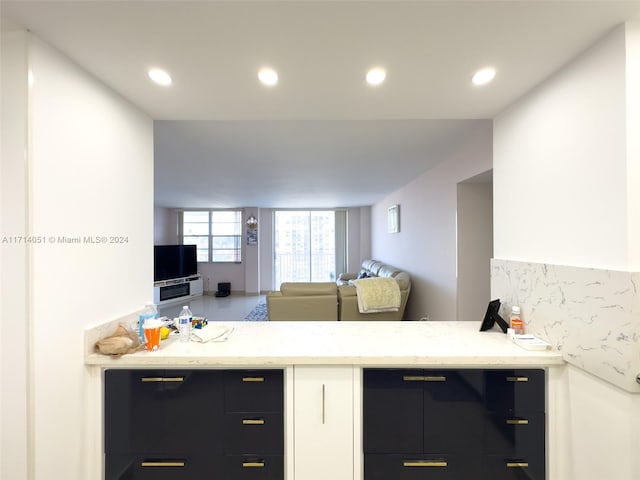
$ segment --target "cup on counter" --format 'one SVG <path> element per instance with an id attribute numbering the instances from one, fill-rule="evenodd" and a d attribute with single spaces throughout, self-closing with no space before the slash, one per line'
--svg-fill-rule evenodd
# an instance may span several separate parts
<path id="1" fill-rule="evenodd" d="M 154 318 L 145 320 L 143 325 L 145 341 L 146 351 L 156 351 L 159 349 L 161 337 L 161 328 L 163 325 L 162 321 Z"/>

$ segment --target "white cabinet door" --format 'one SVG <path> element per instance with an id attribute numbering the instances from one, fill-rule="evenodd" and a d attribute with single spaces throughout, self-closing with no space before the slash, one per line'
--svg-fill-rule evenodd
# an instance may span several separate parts
<path id="1" fill-rule="evenodd" d="M 294 366 L 294 480 L 354 480 L 354 369 L 349 366 Z"/>

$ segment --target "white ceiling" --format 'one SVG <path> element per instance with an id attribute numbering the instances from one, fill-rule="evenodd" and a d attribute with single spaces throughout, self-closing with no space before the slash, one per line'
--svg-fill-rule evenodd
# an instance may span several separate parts
<path id="1" fill-rule="evenodd" d="M 369 205 L 422 173 L 449 154 L 487 121 L 619 24 L 631 19 L 640 20 L 640 2 L 596 1 L 407 1 L 136 1 L 2 1 L 0 8 L 4 26 L 11 24 L 28 28 L 64 53 L 155 119 L 155 184 L 157 205 L 183 207 L 320 207 Z M 477 67 L 493 64 L 499 72 L 493 84 L 480 88 L 471 86 L 470 77 Z M 149 83 L 146 71 L 154 65 L 169 70 L 175 83 L 167 89 Z M 278 70 L 281 82 L 273 89 L 262 86 L 256 80 L 257 69 L 267 64 Z M 364 84 L 365 70 L 377 64 L 387 69 L 387 82 L 376 89 Z"/>

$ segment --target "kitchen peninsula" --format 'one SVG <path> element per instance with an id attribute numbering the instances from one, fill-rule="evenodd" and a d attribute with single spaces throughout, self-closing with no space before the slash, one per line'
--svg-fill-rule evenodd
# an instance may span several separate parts
<path id="1" fill-rule="evenodd" d="M 450 367 L 530 366 L 545 367 L 565 364 L 559 351 L 527 351 L 511 342 L 497 327 L 487 332 L 479 332 L 479 323 L 469 322 L 293 322 L 220 322 L 234 329 L 225 342 L 191 343 L 183 344 L 174 336 L 163 342 L 159 351 L 150 353 L 145 351 L 114 358 L 86 351 L 85 363 L 106 368 L 164 366 L 173 368 L 196 367 L 251 366 L 256 367 L 302 365 L 412 366 L 431 367 L 435 366 Z"/>
<path id="2" fill-rule="evenodd" d="M 336 480 L 374 480 L 374 471 L 395 477 L 403 469 L 429 466 L 421 472 L 447 467 L 455 476 L 458 468 L 485 468 L 485 477 L 510 478 L 520 468 L 542 480 L 555 480 L 557 457 L 551 454 L 559 433 L 554 413 L 560 392 L 564 361 L 559 351 L 526 351 L 512 342 L 497 329 L 480 333 L 478 323 L 462 322 L 223 322 L 234 330 L 224 342 L 180 343 L 175 336 L 164 342 L 158 352 L 140 352 L 115 358 L 88 352 L 84 360 L 93 377 L 93 394 L 101 409 L 109 394 L 108 378 L 131 374 L 132 378 L 119 383 L 155 381 L 169 385 L 200 375 L 194 382 L 205 384 L 219 382 L 221 435 L 230 439 L 219 446 L 219 465 L 229 478 L 235 478 L 233 467 L 235 461 L 239 478 L 248 471 L 242 466 L 262 467 L 266 479 L 309 480 L 332 478 Z M 282 451 L 268 451 L 256 456 L 259 447 L 237 447 L 237 451 L 225 451 L 245 434 L 225 434 L 229 419 L 247 409 L 230 405 L 230 398 L 271 398 L 273 388 L 263 395 L 258 389 L 274 377 L 282 398 L 280 411 L 255 407 L 244 421 L 253 432 L 269 414 L 279 418 L 283 435 L 275 433 Z M 385 436 L 374 429 L 386 424 L 375 421 L 386 411 L 390 420 L 417 399 L 417 415 L 426 417 L 419 429 L 443 428 L 444 435 L 437 434 L 436 442 L 443 442 L 449 429 L 460 444 L 428 446 L 428 431 L 420 454 L 410 445 L 395 453 L 395 445 L 379 447 Z M 156 465 L 191 466 L 192 470 L 183 472 L 199 479 L 199 471 L 212 471 L 204 464 L 216 455 L 211 453 L 185 460 L 183 452 L 168 461 L 149 461 L 133 448 L 129 458 L 122 452 L 96 451 L 96 473 L 103 474 L 103 458 L 117 457 L 128 469 Z M 539 450 L 523 461 L 519 447 L 504 447 L 504 452 L 492 450 L 503 436 L 519 436 L 530 424 Z M 469 432 L 455 430 L 463 427 L 439 427 L 425 420 L 431 415 L 442 420 L 453 414 L 468 417 Z M 534 406 L 502 405 L 515 399 L 537 399 Z M 505 419 L 497 434 L 488 432 L 504 409 Z M 87 331 L 87 347 L 105 329 Z M 475 433 L 494 437 L 486 446 Z M 495 462 L 505 456 L 504 476 Z M 216 400 L 211 400 L 209 412 L 215 417 Z M 105 438 L 104 426 L 95 424 L 101 438 Z M 405 395 L 409 403 L 393 403 Z M 239 383 L 240 387 L 229 386 L 236 376 Z M 379 393 L 386 390 L 394 393 L 388 398 Z M 477 440 L 470 452 L 468 442 Z M 444 394 L 452 401 L 441 402 Z M 213 387 L 209 397 L 216 399 Z M 120 477 L 107 474 L 107 480 Z M 505 388 L 495 382 L 507 382 Z"/>

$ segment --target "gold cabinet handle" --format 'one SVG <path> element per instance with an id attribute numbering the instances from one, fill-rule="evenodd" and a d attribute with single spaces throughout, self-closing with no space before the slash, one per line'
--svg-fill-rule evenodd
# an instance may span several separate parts
<path id="1" fill-rule="evenodd" d="M 165 382 L 182 382 L 184 381 L 184 377 L 142 377 L 140 381 L 144 383 Z"/>
<path id="2" fill-rule="evenodd" d="M 403 467 L 447 467 L 448 465 L 447 461 L 437 460 L 433 461 L 427 460 L 414 460 L 410 461 L 403 461 Z"/>
<path id="3" fill-rule="evenodd" d="M 142 377 L 141 380 L 141 382 L 145 383 L 154 382 L 161 382 L 163 381 L 162 377 Z"/>
<path id="4" fill-rule="evenodd" d="M 508 376 L 510 377 L 506 377 L 506 381 L 509 382 L 528 382 L 529 380 L 529 378 L 525 376 Z"/>
<path id="5" fill-rule="evenodd" d="M 529 420 L 525 419 L 507 419 L 506 422 L 506 424 L 511 425 L 527 425 L 529 424 Z"/>
<path id="6" fill-rule="evenodd" d="M 186 463 L 183 461 L 141 461 L 141 467 L 185 467 Z"/>
<path id="7" fill-rule="evenodd" d="M 414 376 L 407 375 L 403 376 L 403 381 L 416 381 L 437 382 L 441 382 L 446 381 L 446 376 L 441 375 L 431 376 Z"/>
<path id="8" fill-rule="evenodd" d="M 245 468 L 260 468 L 265 467 L 265 462 L 263 461 L 248 461 L 242 463 L 242 467 Z"/>
<path id="9" fill-rule="evenodd" d="M 265 381 L 264 377 L 243 377 L 242 380 L 242 382 L 263 382 Z"/>
<path id="10" fill-rule="evenodd" d="M 529 467 L 529 463 L 527 462 L 507 462 L 506 464 L 507 468 L 525 468 Z"/>
<path id="11" fill-rule="evenodd" d="M 242 422 L 243 425 L 263 425 L 265 424 L 265 420 L 263 419 L 243 419 Z"/>

